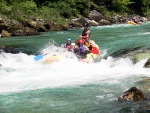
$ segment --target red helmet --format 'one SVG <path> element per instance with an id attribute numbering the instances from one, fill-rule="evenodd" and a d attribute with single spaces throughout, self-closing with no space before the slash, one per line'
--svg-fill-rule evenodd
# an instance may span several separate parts
<path id="1" fill-rule="evenodd" d="M 85 42 L 81 39 L 79 39 L 77 43 L 81 45 L 82 44 Z"/>

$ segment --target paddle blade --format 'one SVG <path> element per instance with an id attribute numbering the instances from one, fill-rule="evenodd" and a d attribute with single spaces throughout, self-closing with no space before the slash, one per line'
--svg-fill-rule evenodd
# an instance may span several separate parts
<path id="1" fill-rule="evenodd" d="M 34 57 L 35 62 L 36 61 L 37 61 L 43 58 L 44 55 L 42 54 L 40 54 Z"/>

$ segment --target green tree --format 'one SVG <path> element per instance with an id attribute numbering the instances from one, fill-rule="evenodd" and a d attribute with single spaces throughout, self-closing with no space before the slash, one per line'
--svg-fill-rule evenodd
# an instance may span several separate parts
<path id="1" fill-rule="evenodd" d="M 129 0 L 112 0 L 112 4 L 113 4 L 114 11 L 119 12 L 129 12 L 128 4 L 129 5 L 131 4 L 134 3 Z"/>
<path id="2" fill-rule="evenodd" d="M 131 11 L 132 9 L 133 13 L 141 15 L 145 16 L 143 15 L 149 15 L 150 13 L 150 0 L 132 0 L 131 1 L 135 3 L 130 5 L 129 6 Z"/>
<path id="3" fill-rule="evenodd" d="M 0 3 L 0 13 L 5 14 L 9 14 L 11 10 L 11 6 L 7 5 L 7 2 L 5 0 L 1 0 Z"/>
<path id="4" fill-rule="evenodd" d="M 31 1 L 33 0 L 28 1 L 26 0 L 26 1 L 18 3 L 19 2 L 14 2 L 13 5 L 13 11 L 17 11 L 21 13 L 22 14 L 30 15 L 34 13 L 37 9 L 37 7 L 35 3 L 36 2 Z"/>

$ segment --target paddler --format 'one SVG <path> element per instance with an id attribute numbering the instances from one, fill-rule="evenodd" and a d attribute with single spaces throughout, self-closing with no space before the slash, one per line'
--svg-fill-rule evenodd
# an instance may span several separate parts
<path id="1" fill-rule="evenodd" d="M 71 40 L 72 39 L 68 38 L 66 43 L 66 47 L 69 52 L 72 48 L 71 45 Z"/>
<path id="2" fill-rule="evenodd" d="M 85 42 L 89 42 L 90 38 L 90 31 L 88 27 L 89 27 L 89 24 L 87 22 L 84 26 L 84 28 L 81 35 L 80 34 L 79 39 L 83 39 Z"/>

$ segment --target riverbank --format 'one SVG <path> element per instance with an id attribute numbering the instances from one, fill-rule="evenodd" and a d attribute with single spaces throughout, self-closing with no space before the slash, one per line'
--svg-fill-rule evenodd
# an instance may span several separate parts
<path id="1" fill-rule="evenodd" d="M 41 18 L 32 17 L 26 16 L 22 16 L 23 20 L 19 21 L 14 19 L 11 19 L 3 15 L 0 15 L 0 27 L 1 37 L 5 37 L 20 36 L 38 35 L 42 32 L 54 31 L 67 30 L 71 28 L 78 27 L 82 27 L 85 23 L 89 23 L 91 27 L 92 26 L 99 26 L 115 24 L 120 24 L 125 23 L 127 19 L 131 19 L 135 18 L 142 22 L 149 21 L 150 19 L 150 18 L 142 17 L 138 15 L 127 15 L 129 14 L 121 15 L 115 14 L 108 16 L 110 17 L 102 15 L 101 13 L 95 10 L 91 10 L 87 18 L 83 17 L 72 19 L 66 19 L 66 23 L 64 24 L 56 23 L 55 21 L 45 20 Z"/>

